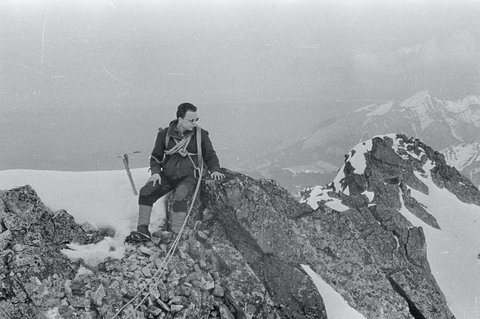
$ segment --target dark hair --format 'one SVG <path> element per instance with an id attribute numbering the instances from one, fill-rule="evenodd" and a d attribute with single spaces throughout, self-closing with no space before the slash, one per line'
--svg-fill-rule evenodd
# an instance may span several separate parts
<path id="1" fill-rule="evenodd" d="M 178 106 L 176 114 L 178 120 L 179 117 L 180 118 L 186 117 L 185 116 L 188 110 L 189 111 L 195 112 L 197 111 L 197 107 L 190 103 L 183 103 Z"/>

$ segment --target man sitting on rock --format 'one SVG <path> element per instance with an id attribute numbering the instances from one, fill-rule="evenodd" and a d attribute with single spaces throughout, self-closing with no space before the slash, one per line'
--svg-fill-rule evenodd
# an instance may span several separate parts
<path id="1" fill-rule="evenodd" d="M 219 172 L 220 168 L 218 158 L 210 140 L 208 132 L 197 126 L 198 119 L 196 106 L 189 103 L 183 103 L 178 106 L 176 115 L 177 119 L 172 121 L 167 129 L 159 129 L 154 148 L 151 155 L 150 162 L 151 175 L 147 182 L 140 191 L 139 200 L 139 213 L 137 231 L 132 232 L 125 240 L 131 242 L 141 242 L 151 240 L 151 235 L 148 229 L 153 205 L 157 200 L 174 189 L 172 210 L 169 221 L 171 231 L 178 234 L 187 216 L 187 197 L 193 194 L 197 181 L 200 176 L 200 167 L 204 162 L 211 173 L 211 178 L 216 180 L 224 178 L 224 174 Z M 198 150 L 198 145 L 201 145 L 201 151 Z M 200 152 L 202 159 L 197 158 Z"/>

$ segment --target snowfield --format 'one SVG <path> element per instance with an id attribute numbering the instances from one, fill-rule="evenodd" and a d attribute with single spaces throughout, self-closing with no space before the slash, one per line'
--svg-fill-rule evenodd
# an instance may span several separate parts
<path id="1" fill-rule="evenodd" d="M 480 206 L 464 203 L 446 189 L 440 189 L 434 184 L 430 176 L 430 169 L 428 161 L 425 168 L 427 177 L 416 174 L 429 188 L 429 196 L 411 188 L 411 195 L 424 205 L 429 213 L 435 217 L 440 226 L 441 230 L 436 229 L 426 224 L 411 213 L 403 206 L 400 212 L 415 226 L 421 226 L 425 234 L 427 245 L 427 254 L 433 275 L 445 295 L 450 309 L 457 318 L 468 319 L 480 318 L 480 304 L 478 299 L 480 295 L 480 261 L 477 257 L 480 252 Z"/>
<path id="2" fill-rule="evenodd" d="M 103 261 L 108 257 L 120 259 L 124 256 L 124 239 L 136 226 L 138 211 L 137 196 L 135 196 L 129 182 L 126 172 L 121 170 L 114 171 L 72 172 L 32 170 L 7 170 L 0 172 L 0 189 L 5 190 L 28 184 L 32 186 L 45 205 L 54 211 L 64 209 L 73 216 L 78 224 L 88 223 L 97 228 L 113 228 L 116 235 L 112 238 L 107 238 L 98 244 L 85 246 L 70 244 L 70 249 L 63 252 L 73 260 L 82 257 L 87 264 L 94 266 Z M 157 230 L 165 217 L 165 202 L 162 198 L 154 206 L 152 213 L 152 219 L 151 230 Z M 147 168 L 140 168 L 131 171 L 137 190 L 143 186 L 150 175 Z"/>

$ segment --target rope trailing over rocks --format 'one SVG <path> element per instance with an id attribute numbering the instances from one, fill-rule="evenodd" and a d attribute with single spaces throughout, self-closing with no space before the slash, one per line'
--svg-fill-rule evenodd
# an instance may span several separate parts
<path id="1" fill-rule="evenodd" d="M 160 267 L 150 279 L 147 283 L 130 301 L 120 308 L 118 312 L 112 317 L 109 319 L 114 319 L 118 317 L 121 312 L 144 292 L 147 287 L 154 283 L 155 279 L 160 278 L 163 274 L 167 266 L 171 260 L 180 240 L 186 225 L 189 218 L 199 190 L 201 182 L 201 178 L 203 174 L 203 165 L 201 165 L 200 170 L 200 176 L 198 179 L 191 204 L 188 211 L 187 215 L 181 228 L 172 245 L 167 253 L 166 257 Z M 147 292 L 145 296 L 133 310 L 133 311 L 124 318 L 126 319 L 130 318 L 149 296 L 151 292 Z"/>

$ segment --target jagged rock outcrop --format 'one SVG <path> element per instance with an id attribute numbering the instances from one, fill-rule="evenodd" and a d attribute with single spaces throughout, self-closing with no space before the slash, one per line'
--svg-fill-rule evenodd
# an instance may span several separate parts
<path id="1" fill-rule="evenodd" d="M 82 244 L 92 243 L 101 239 L 101 232 L 87 232 L 79 225 L 75 224 L 73 217 L 63 210 L 53 212 L 44 205 L 29 185 L 9 191 L 0 192 L 0 221 L 2 233 L 0 235 L 0 281 L 0 306 L 10 317 L 17 318 L 36 317 L 39 305 L 53 307 L 60 304 L 60 298 L 64 296 L 61 277 L 73 277 L 78 266 L 60 252 L 67 242 L 76 242 Z"/>
<path id="2" fill-rule="evenodd" d="M 199 199 L 175 254 L 165 269 L 160 273 L 173 238 L 171 233 L 162 230 L 153 234 L 153 242 L 145 245 L 126 245 L 125 258 L 107 260 L 96 267 L 89 267 L 81 262 L 71 262 L 59 252 L 67 242 L 91 242 L 102 238 L 95 232 L 86 232 L 64 211 L 51 213 L 28 186 L 5 192 L 1 195 L 0 221 L 1 273 L 0 306 L 11 318 L 39 318 L 42 313 L 53 312 L 65 318 L 111 318 L 123 307 L 117 318 L 123 318 L 134 311 L 137 318 L 328 318 L 322 298 L 311 279 L 300 265 L 309 265 L 351 305 L 367 318 L 410 318 L 447 319 L 454 318 L 447 305 L 446 299 L 432 275 L 427 257 L 427 246 L 423 229 L 412 225 L 399 211 L 402 206 L 433 228 L 440 228 L 438 221 L 411 194 L 412 189 L 428 195 L 429 190 L 419 177 L 424 173 L 426 162 L 433 163 L 429 169 L 436 184 L 449 190 L 461 200 L 479 205 L 480 194 L 473 184 L 447 165 L 441 155 L 419 141 L 400 136 L 375 138 L 347 155 L 342 171 L 325 191 L 328 195 L 321 198 L 316 209 L 298 201 L 271 180 L 257 180 L 225 169 L 225 180 L 215 181 L 207 178 L 203 181 Z M 51 260 L 49 265 L 39 272 L 31 259 Z M 327 206 L 325 200 L 339 202 L 345 208 L 340 211 Z M 37 250 L 19 245 L 52 247 L 38 256 Z M 362 156 L 365 166 L 360 168 L 354 160 Z M 24 250 L 29 262 L 18 263 Z M 62 227 L 54 223 L 57 219 L 63 221 Z M 124 307 L 133 297 L 135 302 Z M 26 229 L 39 231 L 30 233 Z"/>
<path id="3" fill-rule="evenodd" d="M 446 164 L 443 155 L 435 151 L 417 139 L 409 138 L 404 135 L 398 134 L 378 137 L 359 145 L 346 156 L 345 164 L 333 182 L 323 190 L 322 196 L 316 196 L 320 200 L 318 210 L 331 211 L 332 209 L 325 205 L 326 201 L 339 200 L 345 206 L 342 212 L 336 214 L 331 223 L 337 223 L 345 216 L 349 216 L 346 222 L 352 225 L 365 241 L 362 245 L 368 251 L 369 255 L 390 283 L 392 288 L 408 303 L 410 314 L 415 318 L 453 318 L 445 299 L 430 271 L 430 267 L 427 258 L 427 247 L 423 227 L 414 227 L 399 211 L 402 206 L 431 227 L 440 228 L 437 221 L 411 194 L 412 189 L 425 194 L 429 194 L 429 188 L 420 180 L 419 176 L 425 176 L 427 172 L 438 187 L 447 189 L 461 201 L 467 203 L 480 204 L 480 192 L 472 183 L 455 169 Z M 309 189 L 304 195 L 306 200 L 313 190 Z"/>
<path id="4" fill-rule="evenodd" d="M 310 278 L 301 268 L 299 260 L 296 256 L 301 248 L 297 246 L 295 241 L 290 241 L 301 233 L 295 234 L 295 223 L 294 216 L 311 210 L 308 206 L 299 203 L 286 191 L 273 182 L 264 180 L 260 182 L 243 175 L 227 171 L 225 180 L 221 183 L 210 180 L 205 182 L 205 188 L 202 194 L 202 203 L 207 211 L 214 212 L 213 217 L 204 222 L 206 228 L 214 230 L 212 235 L 214 242 L 222 242 L 239 252 L 265 287 L 272 301 L 277 312 L 281 318 L 326 318 L 322 299 Z"/>

